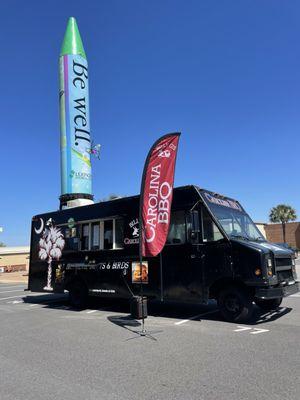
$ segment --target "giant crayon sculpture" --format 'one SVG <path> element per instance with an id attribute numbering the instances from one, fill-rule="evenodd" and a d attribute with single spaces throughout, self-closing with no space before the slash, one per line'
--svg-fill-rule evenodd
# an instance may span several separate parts
<path id="1" fill-rule="evenodd" d="M 61 189 L 60 204 L 61 208 L 68 206 L 77 206 L 92 203 L 93 198 L 92 194 L 91 181 L 92 180 L 90 154 L 91 144 L 89 114 L 89 83 L 88 66 L 86 56 L 75 18 L 70 18 L 66 30 L 59 59 L 60 113 L 61 153 Z"/>

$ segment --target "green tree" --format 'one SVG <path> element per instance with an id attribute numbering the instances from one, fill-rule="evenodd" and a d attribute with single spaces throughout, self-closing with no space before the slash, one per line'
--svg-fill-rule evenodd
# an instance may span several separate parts
<path id="1" fill-rule="evenodd" d="M 99 200 L 101 202 L 102 202 L 118 199 L 124 197 L 113 193 L 109 195 L 109 196 Z"/>
<path id="2" fill-rule="evenodd" d="M 286 243 L 286 225 L 289 221 L 293 221 L 297 219 L 297 217 L 295 209 L 288 205 L 282 204 L 280 204 L 275 207 L 273 207 L 270 211 L 269 218 L 271 222 L 276 223 L 280 223 L 282 224 L 282 228 L 283 236 L 284 243 Z"/>
<path id="3" fill-rule="evenodd" d="M 0 242 L 0 247 L 6 247 L 6 245 L 2 242 Z"/>

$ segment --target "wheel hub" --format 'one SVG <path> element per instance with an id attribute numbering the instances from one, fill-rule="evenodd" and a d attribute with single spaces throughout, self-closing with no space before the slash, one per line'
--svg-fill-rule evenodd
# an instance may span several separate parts
<path id="1" fill-rule="evenodd" d="M 225 304 L 226 308 L 231 312 L 236 313 L 238 313 L 240 309 L 240 304 L 239 299 L 235 296 L 231 296 L 226 299 Z"/>

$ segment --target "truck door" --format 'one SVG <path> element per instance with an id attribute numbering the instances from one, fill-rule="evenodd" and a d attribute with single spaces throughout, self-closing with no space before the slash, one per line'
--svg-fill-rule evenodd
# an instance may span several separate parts
<path id="1" fill-rule="evenodd" d="M 189 238 L 189 229 L 188 214 L 184 211 L 176 211 L 172 213 L 169 233 L 166 244 L 161 255 L 162 279 L 162 285 L 163 299 L 168 300 L 198 302 L 202 302 L 202 267 L 201 254 L 197 249 L 197 245 L 192 244 Z"/>
<path id="2" fill-rule="evenodd" d="M 209 286 L 218 279 L 224 277 L 232 275 L 231 264 L 231 247 L 230 243 L 223 235 L 204 206 L 201 206 L 199 210 L 200 224 L 200 235 L 198 249 L 202 261 L 203 277 L 203 289 L 208 295 Z"/>

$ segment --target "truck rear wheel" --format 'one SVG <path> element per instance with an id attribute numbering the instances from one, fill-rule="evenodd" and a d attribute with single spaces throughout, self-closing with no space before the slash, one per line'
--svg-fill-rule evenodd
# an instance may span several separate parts
<path id="1" fill-rule="evenodd" d="M 221 313 L 225 320 L 232 322 L 245 322 L 251 318 L 253 312 L 253 308 L 252 300 L 251 296 L 247 292 L 247 291 L 237 287 L 232 286 L 224 289 L 219 293 L 218 302 L 219 309 Z"/>
<path id="2" fill-rule="evenodd" d="M 276 299 L 255 299 L 255 302 L 257 306 L 266 311 L 276 310 L 280 305 L 282 301 L 282 298 L 278 298 Z"/>
<path id="3" fill-rule="evenodd" d="M 70 284 L 68 291 L 69 289 L 69 301 L 71 305 L 71 306 L 77 309 L 82 309 L 86 308 L 88 300 L 88 291 L 86 286 L 83 282 L 79 281 L 75 281 Z"/>

